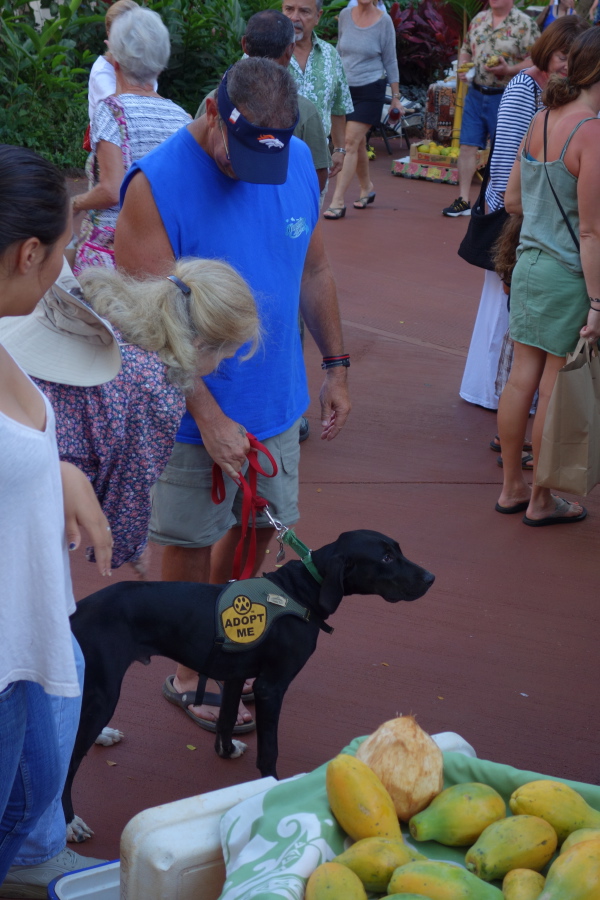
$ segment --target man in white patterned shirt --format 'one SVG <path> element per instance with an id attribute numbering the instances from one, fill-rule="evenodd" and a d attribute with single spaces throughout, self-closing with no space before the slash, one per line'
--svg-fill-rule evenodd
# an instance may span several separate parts
<path id="1" fill-rule="evenodd" d="M 322 15 L 323 0 L 283 0 L 282 12 L 293 21 L 296 37 L 295 47 L 289 70 L 296 82 L 299 94 L 313 101 L 320 113 L 326 135 L 331 134 L 333 146 L 332 156 L 333 164 L 329 174 L 333 177 L 342 169 L 345 153 L 345 132 L 346 114 L 354 110 L 341 59 L 335 48 L 315 35 L 314 30 Z"/>

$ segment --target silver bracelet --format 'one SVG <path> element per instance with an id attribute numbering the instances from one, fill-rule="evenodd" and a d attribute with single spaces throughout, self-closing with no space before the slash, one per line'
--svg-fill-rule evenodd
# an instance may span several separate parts
<path id="1" fill-rule="evenodd" d="M 340 154 L 346 155 L 346 151 L 347 152 L 345 148 L 333 148 L 332 153 L 332 154 L 337 153 L 342 153 Z"/>

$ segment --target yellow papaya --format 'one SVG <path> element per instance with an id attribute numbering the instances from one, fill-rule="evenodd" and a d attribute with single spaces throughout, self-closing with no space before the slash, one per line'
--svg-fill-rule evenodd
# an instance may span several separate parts
<path id="1" fill-rule="evenodd" d="M 349 868 L 334 862 L 328 862 L 318 866 L 310 876 L 307 882 L 305 894 L 305 900 L 367 900 L 367 895 L 359 878 Z"/>
<path id="2" fill-rule="evenodd" d="M 537 900 L 597 900 L 600 896 L 600 840 L 591 840 L 574 844 L 568 851 L 558 856 L 552 864 L 548 872 L 544 889 Z"/>
<path id="3" fill-rule="evenodd" d="M 488 785 L 477 783 L 463 783 L 447 788 L 435 797 L 426 809 L 412 817 L 409 822 L 410 835 L 417 841 L 435 840 L 447 846 L 461 846 L 471 844 L 475 841 L 488 825 L 506 816 L 505 802 L 498 792 Z"/>
<path id="4" fill-rule="evenodd" d="M 585 828 L 583 829 L 579 829 L 571 833 L 564 841 L 561 848 L 560 853 L 564 853 L 575 844 L 583 841 L 600 839 L 600 828 Z"/>
<path id="5" fill-rule="evenodd" d="M 544 887 L 545 881 L 544 877 L 539 873 L 531 869 L 520 868 L 516 868 L 509 871 L 504 878 L 502 885 L 502 889 L 505 900 L 538 900 L 539 897 Z"/>
<path id="6" fill-rule="evenodd" d="M 549 861 L 557 848 L 557 836 L 553 827 L 542 818 L 530 815 L 516 815 L 496 822 L 486 828 L 477 841 L 466 854 L 465 861 L 467 869 L 486 881 L 503 878 L 512 868 L 528 868 L 539 872 Z"/>
<path id="7" fill-rule="evenodd" d="M 512 793 L 509 803 L 512 812 L 516 814 L 528 814 L 541 817 L 553 826 L 558 836 L 559 846 L 570 833 L 579 829 L 600 827 L 600 812 L 592 808 L 576 790 L 560 782 L 546 779 L 542 779 L 525 784 Z"/>
<path id="8" fill-rule="evenodd" d="M 463 868 L 449 863 L 438 861 L 420 861 L 404 865 L 395 870 L 388 886 L 389 895 L 399 894 L 403 896 L 412 892 L 434 900 L 503 900 L 502 892 L 497 888 L 479 879 Z"/>
<path id="9" fill-rule="evenodd" d="M 344 831 L 355 840 L 370 837 L 383 837 L 402 840 L 400 826 L 391 797 L 377 776 L 366 764 L 352 756 L 345 754 L 341 754 L 329 762 L 326 772 L 326 789 L 329 804 L 336 819 Z"/>
<path id="10" fill-rule="evenodd" d="M 423 855 L 413 850 L 405 844 L 403 840 L 399 840 L 375 837 L 360 839 L 343 853 L 336 857 L 333 861 L 348 867 L 359 877 L 365 888 L 369 891 L 381 892 L 385 891 L 394 870 L 398 867 L 418 859 L 424 859 Z"/>

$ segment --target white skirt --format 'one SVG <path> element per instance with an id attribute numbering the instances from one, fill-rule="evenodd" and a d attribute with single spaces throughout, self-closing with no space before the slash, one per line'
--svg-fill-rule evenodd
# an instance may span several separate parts
<path id="1" fill-rule="evenodd" d="M 486 270 L 484 284 L 469 349 L 460 390 L 460 397 L 471 403 L 494 410 L 498 408 L 499 397 L 496 393 L 495 385 L 502 342 L 509 325 L 509 315 L 507 305 L 507 297 L 501 280 L 496 273 Z"/>

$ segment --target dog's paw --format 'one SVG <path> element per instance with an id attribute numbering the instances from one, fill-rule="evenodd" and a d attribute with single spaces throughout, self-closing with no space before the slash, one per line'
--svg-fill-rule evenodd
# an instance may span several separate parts
<path id="1" fill-rule="evenodd" d="M 80 843 L 86 841 L 94 835 L 93 831 L 77 814 L 67 826 L 67 841 Z"/>
<path id="2" fill-rule="evenodd" d="M 95 744 L 105 746 L 111 746 L 121 741 L 124 735 L 121 731 L 109 727 L 105 727 L 95 741 Z"/>
<path id="3" fill-rule="evenodd" d="M 232 742 L 234 746 L 234 750 L 231 754 L 230 758 L 237 758 L 241 756 L 246 750 L 248 745 L 241 741 L 234 739 L 233 738 Z"/>

